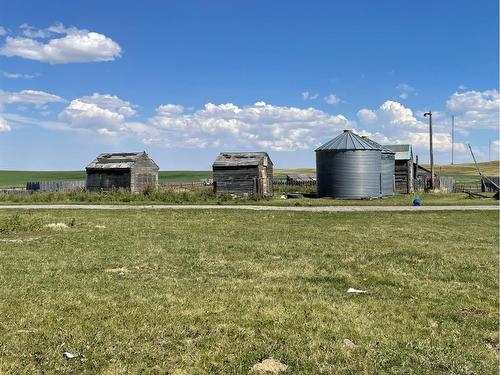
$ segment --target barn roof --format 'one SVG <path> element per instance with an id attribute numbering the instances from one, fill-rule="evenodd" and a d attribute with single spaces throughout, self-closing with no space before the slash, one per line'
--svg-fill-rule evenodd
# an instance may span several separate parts
<path id="1" fill-rule="evenodd" d="M 147 158 L 156 165 L 149 157 L 146 152 L 132 152 L 128 153 L 101 153 L 85 168 L 90 169 L 130 169 L 137 161 L 145 156 Z"/>
<path id="2" fill-rule="evenodd" d="M 266 160 L 270 161 L 269 155 L 265 152 L 223 152 L 225 153 L 220 153 L 214 162 L 212 167 L 226 167 L 249 166 L 257 166 L 262 164 L 266 164 Z"/>
<path id="3" fill-rule="evenodd" d="M 344 130 L 344 132 L 321 146 L 314 151 L 333 151 L 356 150 L 382 150 L 381 146 L 372 141 L 369 141 L 356 134 L 350 130 Z"/>
<path id="4" fill-rule="evenodd" d="M 395 152 L 395 160 L 413 160 L 412 144 L 397 144 L 395 145 L 384 145 L 384 147 L 389 149 Z"/>

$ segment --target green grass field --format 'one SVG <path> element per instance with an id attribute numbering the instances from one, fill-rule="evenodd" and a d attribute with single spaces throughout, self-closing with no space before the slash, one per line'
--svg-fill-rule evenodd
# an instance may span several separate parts
<path id="1" fill-rule="evenodd" d="M 201 374 L 247 374 L 253 365 L 269 356 L 288 365 L 288 374 L 497 374 L 499 365 L 498 308 L 498 212 L 374 213 L 338 214 L 214 211 L 53 211 L 25 212 L 15 217 L 13 210 L 0 212 L 0 373 L 124 374 L 137 373 Z M 62 358 L 65 351 L 85 357 L 67 361 Z M 51 223 L 65 223 L 69 227 L 57 230 L 44 226 Z M 349 287 L 367 290 L 368 294 L 347 294 Z M 345 347 L 343 339 L 354 341 L 355 348 Z"/>
<path id="2" fill-rule="evenodd" d="M 469 184 L 470 183 L 480 183 L 480 178 L 478 175 L 476 167 L 474 163 L 467 163 L 469 164 L 439 165 L 435 165 L 435 172 L 445 176 L 453 177 L 456 182 Z M 500 176 L 500 163 L 497 159 L 497 161 L 486 162 L 478 163 L 480 169 L 483 174 L 487 176 Z M 423 166 L 427 168 L 431 168 L 428 164 Z"/>

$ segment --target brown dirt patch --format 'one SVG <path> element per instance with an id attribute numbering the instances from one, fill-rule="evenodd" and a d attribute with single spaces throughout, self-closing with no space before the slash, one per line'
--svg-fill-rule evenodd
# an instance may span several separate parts
<path id="1" fill-rule="evenodd" d="M 278 373 L 287 371 L 288 367 L 287 365 L 280 362 L 271 358 L 268 358 L 256 364 L 252 367 L 251 371 L 264 374 L 268 373 L 273 374 L 278 374 Z"/>

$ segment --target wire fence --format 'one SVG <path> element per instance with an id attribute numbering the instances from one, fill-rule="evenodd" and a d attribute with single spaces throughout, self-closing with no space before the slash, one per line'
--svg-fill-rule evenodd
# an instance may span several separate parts
<path id="1" fill-rule="evenodd" d="M 200 190 L 210 188 L 212 188 L 213 184 L 214 183 L 210 183 L 203 181 L 196 181 L 198 182 L 180 183 L 163 183 L 158 185 L 158 189 L 161 190 Z"/>

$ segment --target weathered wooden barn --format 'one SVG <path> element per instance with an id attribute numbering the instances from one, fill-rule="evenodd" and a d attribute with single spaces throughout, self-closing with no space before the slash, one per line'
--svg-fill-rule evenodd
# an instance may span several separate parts
<path id="1" fill-rule="evenodd" d="M 86 189 L 92 191 L 109 191 L 115 189 L 125 189 L 134 192 L 142 192 L 148 189 L 157 189 L 158 183 L 158 174 L 159 168 L 155 162 L 144 152 L 132 153 L 102 153 L 86 167 L 87 178 L 86 179 Z"/>
<path id="2" fill-rule="evenodd" d="M 228 193 L 232 194 L 262 197 L 269 197 L 273 195 L 273 164 L 269 156 L 266 152 L 228 152 L 224 153 L 220 153 L 213 164 L 213 172 L 214 192 L 218 194 Z"/>
<path id="3" fill-rule="evenodd" d="M 414 190 L 413 182 L 414 178 L 414 173 L 413 152 L 411 144 L 398 144 L 396 145 L 382 145 L 385 147 L 395 152 L 395 192 L 405 194 L 411 194 Z"/>

